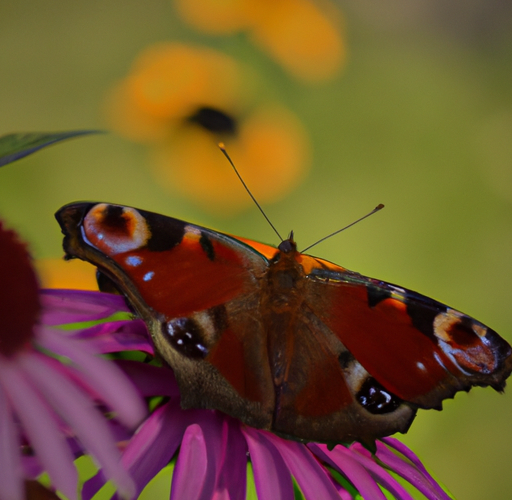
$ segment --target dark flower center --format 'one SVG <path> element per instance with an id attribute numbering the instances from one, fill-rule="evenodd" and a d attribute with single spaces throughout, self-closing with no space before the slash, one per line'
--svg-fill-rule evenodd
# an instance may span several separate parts
<path id="1" fill-rule="evenodd" d="M 237 124 L 235 119 L 220 110 L 207 106 L 198 108 L 196 112 L 188 118 L 188 122 L 199 125 L 211 133 L 235 135 L 237 132 Z"/>
<path id="2" fill-rule="evenodd" d="M 10 356 L 22 348 L 33 336 L 33 328 L 39 313 L 40 308 L 37 277 L 31 263 L 31 258 L 24 244 L 20 242 L 15 232 L 4 228 L 0 220 L 0 353 L 6 356 Z"/>

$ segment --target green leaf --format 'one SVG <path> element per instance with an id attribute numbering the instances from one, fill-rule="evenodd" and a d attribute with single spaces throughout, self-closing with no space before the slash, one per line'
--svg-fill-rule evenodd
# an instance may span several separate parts
<path id="1" fill-rule="evenodd" d="M 101 133 L 101 131 L 87 130 L 81 131 L 74 131 L 55 133 L 14 133 L 5 135 L 0 137 L 0 167 L 31 154 L 38 150 L 55 143 L 74 137 L 96 133 Z"/>

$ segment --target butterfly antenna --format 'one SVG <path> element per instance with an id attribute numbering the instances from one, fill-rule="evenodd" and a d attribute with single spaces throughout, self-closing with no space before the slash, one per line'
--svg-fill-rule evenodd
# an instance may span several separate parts
<path id="1" fill-rule="evenodd" d="M 360 218 L 348 225 L 322 238 L 311 245 L 302 250 L 301 253 L 303 253 L 322 242 L 343 231 L 358 223 L 377 212 L 384 208 L 384 204 L 379 204 L 379 205 L 372 210 L 372 211 Z"/>
<path id="2" fill-rule="evenodd" d="M 241 182 L 243 186 L 249 195 L 268 223 L 277 235 L 281 241 L 284 241 L 280 234 L 270 220 L 260 205 L 251 192 L 238 171 L 228 153 L 227 152 L 223 143 L 219 143 L 218 146 L 219 148 L 227 159 Z"/>

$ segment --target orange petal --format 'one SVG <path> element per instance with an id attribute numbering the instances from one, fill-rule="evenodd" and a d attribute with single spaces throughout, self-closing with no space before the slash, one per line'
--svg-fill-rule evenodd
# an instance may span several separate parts
<path id="1" fill-rule="evenodd" d="M 175 6 L 178 12 L 183 19 L 198 30 L 214 34 L 228 34 L 243 30 L 251 25 L 255 17 L 259 17 L 258 11 L 266 7 L 265 3 L 257 0 L 175 0 Z"/>
<path id="2" fill-rule="evenodd" d="M 98 290 L 98 286 L 96 280 L 96 268 L 90 264 L 79 260 L 75 260 L 67 262 L 62 259 L 49 259 L 39 259 L 35 261 L 35 266 L 38 272 L 41 282 L 42 288 L 62 288 L 92 290 Z"/>
<path id="3" fill-rule="evenodd" d="M 161 43 L 153 46 L 141 53 L 127 81 L 127 85 L 135 103 L 141 110 L 155 116 L 170 118 L 184 117 L 199 104 L 205 105 L 210 104 L 219 107 L 223 107 L 233 102 L 233 94 L 237 94 L 238 74 L 236 64 L 231 58 L 213 50 L 205 48 L 198 48 L 177 43 Z"/>
<path id="4" fill-rule="evenodd" d="M 269 3 L 264 16 L 253 26 L 252 37 L 254 42 L 266 50 L 293 75 L 306 81 L 315 82 L 332 78 L 343 65 L 345 58 L 345 48 L 342 32 L 341 14 L 337 8 L 326 2 L 322 2 L 323 11 L 317 8 L 316 3 L 308 0 L 276 0 Z"/>

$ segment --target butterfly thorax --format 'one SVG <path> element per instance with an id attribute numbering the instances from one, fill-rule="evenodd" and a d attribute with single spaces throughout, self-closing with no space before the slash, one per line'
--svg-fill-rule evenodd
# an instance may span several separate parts
<path id="1" fill-rule="evenodd" d="M 262 311 L 271 311 L 271 314 L 276 314 L 293 312 L 299 307 L 302 302 L 303 297 L 302 290 L 304 283 L 304 271 L 302 266 L 298 260 L 299 253 L 296 249 L 296 244 L 292 239 L 282 241 L 276 253 L 269 263 L 269 266 L 266 277 L 267 278 L 261 303 L 262 307 Z"/>
<path id="2" fill-rule="evenodd" d="M 281 391 L 286 389 L 288 385 L 289 369 L 288 354 L 294 351 L 296 340 L 296 326 L 299 316 L 298 312 L 300 309 L 304 299 L 303 289 L 304 285 L 304 271 L 298 260 L 299 253 L 292 239 L 282 242 L 275 255 L 270 261 L 260 302 L 260 312 L 266 332 L 268 353 L 270 357 L 269 363 L 275 388 L 276 408 L 278 408 Z"/>

